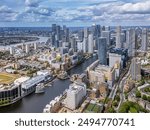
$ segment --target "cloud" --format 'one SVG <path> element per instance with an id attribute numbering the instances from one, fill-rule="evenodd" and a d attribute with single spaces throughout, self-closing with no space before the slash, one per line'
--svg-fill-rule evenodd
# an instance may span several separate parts
<path id="1" fill-rule="evenodd" d="M 6 6 L 0 6 L 0 22 L 13 21 L 15 21 L 16 20 L 17 12 L 14 11 L 10 8 Z"/>
<path id="2" fill-rule="evenodd" d="M 15 7 L 9 8 L 9 6 L 0 6 L 0 13 L 1 21 L 8 21 L 35 22 L 52 22 L 50 21 L 57 22 L 78 22 L 78 21 L 83 23 L 92 22 L 98 22 L 96 23 L 107 22 L 111 23 L 118 22 L 122 22 L 126 23 L 130 21 L 134 23 L 138 21 L 145 23 L 145 21 L 150 22 L 150 0 L 141 0 L 143 1 L 137 0 L 102 0 L 99 2 L 100 0 L 21 0 L 21 1 L 20 4 L 23 2 L 23 4 L 19 9 L 19 7 L 15 8 L 13 8 Z M 14 1 L 20 1 L 20 0 L 16 0 Z M 63 5 L 61 6 L 56 6 L 58 5 Z M 67 4 L 62 4 L 62 3 L 66 3 Z M 2 0 L 5 1 L 7 0 Z M 70 2 L 69 4 L 67 3 Z"/>
<path id="3" fill-rule="evenodd" d="M 40 0 L 25 0 L 25 5 L 32 7 L 36 7 L 40 5 L 38 4 L 42 1 Z"/>
<path id="4" fill-rule="evenodd" d="M 28 7 L 25 9 L 25 13 L 29 13 L 32 14 L 30 13 L 40 15 L 51 16 L 54 11 L 50 8 L 40 6 L 38 7 L 34 8 L 36 7 Z"/>

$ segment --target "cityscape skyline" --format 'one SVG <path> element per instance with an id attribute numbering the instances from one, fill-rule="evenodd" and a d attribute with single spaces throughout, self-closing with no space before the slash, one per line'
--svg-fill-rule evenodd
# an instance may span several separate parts
<path id="1" fill-rule="evenodd" d="M 1 0 L 0 3 L 0 16 L 1 18 L 0 23 L 0 27 L 47 27 L 54 23 L 62 25 L 64 24 L 71 27 L 85 26 L 89 26 L 94 23 L 104 25 L 114 26 L 119 25 L 130 26 L 134 25 L 139 26 L 147 25 L 148 27 L 150 20 L 149 18 L 150 14 L 150 1 L 146 0 L 141 1 L 139 0 L 113 0 L 115 1 L 109 0 L 91 0 L 93 1 L 87 0 L 58 0 L 17 0 L 13 1 L 7 0 Z"/>

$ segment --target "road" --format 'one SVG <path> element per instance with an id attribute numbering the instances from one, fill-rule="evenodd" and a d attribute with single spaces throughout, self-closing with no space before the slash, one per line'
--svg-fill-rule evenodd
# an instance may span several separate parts
<path id="1" fill-rule="evenodd" d="M 109 96 L 110 99 L 114 100 L 114 98 L 118 89 L 119 85 L 124 77 L 125 77 L 126 74 L 129 73 L 129 70 L 131 62 L 130 59 L 127 64 L 127 67 L 121 71 L 121 75 L 120 75 L 118 80 L 116 84 L 115 82 L 115 85 L 113 87 Z"/>

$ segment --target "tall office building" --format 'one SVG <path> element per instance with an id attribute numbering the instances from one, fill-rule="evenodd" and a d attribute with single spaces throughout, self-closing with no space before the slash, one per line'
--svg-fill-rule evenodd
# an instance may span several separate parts
<path id="1" fill-rule="evenodd" d="M 30 44 L 26 44 L 25 48 L 26 46 L 25 51 L 27 53 L 29 53 L 30 49 Z"/>
<path id="2" fill-rule="evenodd" d="M 139 81 L 137 80 L 141 80 L 141 65 L 140 61 L 139 61 L 135 58 L 133 58 L 131 64 L 131 76 L 132 80 Z"/>
<path id="3" fill-rule="evenodd" d="M 52 32 L 56 33 L 56 24 L 52 24 Z"/>
<path id="4" fill-rule="evenodd" d="M 105 29 L 105 31 L 110 31 L 110 26 L 106 26 Z"/>
<path id="5" fill-rule="evenodd" d="M 76 39 L 73 35 L 70 39 L 71 47 L 76 53 L 77 49 Z"/>
<path id="6" fill-rule="evenodd" d="M 91 28 L 91 33 L 92 33 L 94 37 L 100 37 L 101 35 L 101 26 L 99 25 L 93 24 Z"/>
<path id="7" fill-rule="evenodd" d="M 141 50 L 143 51 L 147 51 L 148 45 L 148 32 L 146 28 L 145 27 L 142 31 L 142 37 Z"/>
<path id="8" fill-rule="evenodd" d="M 101 36 L 106 38 L 107 40 L 107 44 L 109 47 L 110 43 L 110 31 L 102 31 L 101 34 Z"/>
<path id="9" fill-rule="evenodd" d="M 136 48 L 135 43 L 136 40 L 135 37 L 136 39 L 135 35 L 136 37 L 135 33 L 135 29 L 129 29 L 128 31 L 127 29 L 126 40 L 126 47 L 128 50 L 128 56 L 130 57 L 134 57 L 135 55 Z"/>
<path id="10" fill-rule="evenodd" d="M 88 28 L 84 28 L 84 38 L 88 38 L 89 33 L 89 29 Z"/>
<path id="11" fill-rule="evenodd" d="M 83 41 L 84 35 L 84 31 L 82 30 L 81 29 L 78 33 L 78 40 Z"/>
<path id="12" fill-rule="evenodd" d="M 56 35 L 58 42 L 61 38 L 61 28 L 58 24 L 56 27 Z"/>
<path id="13" fill-rule="evenodd" d="M 88 49 L 88 39 L 86 38 L 84 38 L 83 43 L 83 52 L 86 53 L 87 53 Z"/>
<path id="14" fill-rule="evenodd" d="M 38 46 L 38 43 L 35 42 L 34 45 L 34 50 L 37 50 Z"/>
<path id="15" fill-rule="evenodd" d="M 94 43 L 93 34 L 89 34 L 88 41 L 88 53 L 92 54 L 94 51 Z"/>
<path id="16" fill-rule="evenodd" d="M 121 41 L 121 26 L 117 26 L 116 31 L 116 48 L 122 48 L 123 46 L 122 42 Z"/>
<path id="17" fill-rule="evenodd" d="M 65 27 L 64 28 L 64 42 L 69 42 L 69 28 Z"/>
<path id="18" fill-rule="evenodd" d="M 12 46 L 10 46 L 10 53 L 12 56 L 15 52 L 15 48 Z"/>
<path id="19" fill-rule="evenodd" d="M 82 103 L 83 99 L 86 95 L 86 85 L 83 83 L 74 83 L 70 85 L 68 91 L 67 91 L 66 106 L 71 109 L 74 110 L 79 107 L 80 104 Z"/>
<path id="20" fill-rule="evenodd" d="M 107 65 L 107 39 L 102 37 L 98 39 L 98 55 L 100 64 L 105 65 Z"/>

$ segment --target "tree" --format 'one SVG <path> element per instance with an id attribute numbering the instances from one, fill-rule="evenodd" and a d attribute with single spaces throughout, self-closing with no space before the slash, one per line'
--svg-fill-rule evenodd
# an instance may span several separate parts
<path id="1" fill-rule="evenodd" d="M 109 113 L 115 113 L 115 111 L 113 107 L 110 107 L 108 110 Z"/>
<path id="2" fill-rule="evenodd" d="M 115 100 L 113 103 L 113 106 L 117 107 L 118 105 L 118 104 Z"/>
<path id="3" fill-rule="evenodd" d="M 130 110 L 128 110 L 132 113 L 138 113 L 138 112 L 134 107 L 130 107 Z"/>
<path id="4" fill-rule="evenodd" d="M 117 100 L 119 103 L 120 100 L 120 96 L 118 95 L 116 95 L 115 100 Z"/>
<path id="5" fill-rule="evenodd" d="M 141 94 L 140 91 L 137 90 L 136 92 L 136 96 L 137 98 L 141 98 Z"/>
<path id="6" fill-rule="evenodd" d="M 150 103 L 150 96 L 148 96 L 147 99 Z"/>
<path id="7" fill-rule="evenodd" d="M 143 100 L 147 100 L 147 96 L 145 95 L 143 95 L 142 98 Z"/>

